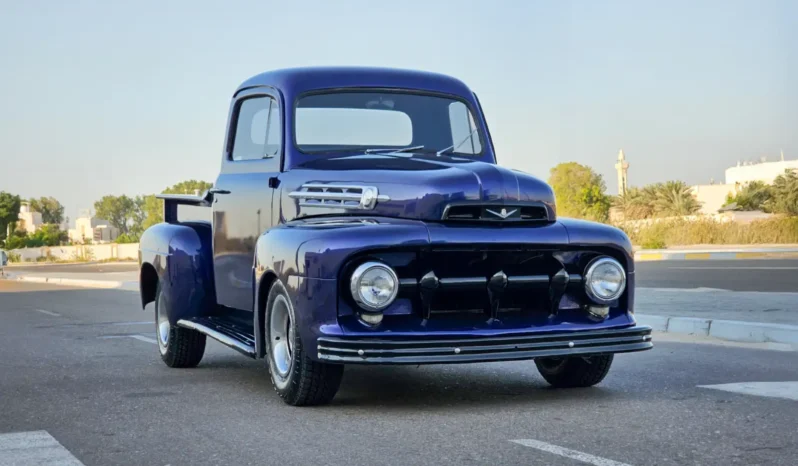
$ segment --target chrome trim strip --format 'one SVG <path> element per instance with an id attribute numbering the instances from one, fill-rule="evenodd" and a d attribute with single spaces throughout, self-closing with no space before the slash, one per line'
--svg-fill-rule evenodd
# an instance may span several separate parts
<path id="1" fill-rule="evenodd" d="M 177 322 L 178 326 L 194 330 L 206 335 L 233 349 L 234 349 L 248 356 L 255 358 L 255 348 L 247 345 L 242 342 L 209 327 L 187 320 L 182 319 Z"/>

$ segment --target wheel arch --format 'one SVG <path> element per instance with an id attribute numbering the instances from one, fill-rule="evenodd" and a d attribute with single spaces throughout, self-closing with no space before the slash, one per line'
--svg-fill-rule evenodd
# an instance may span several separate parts
<path id="1" fill-rule="evenodd" d="M 158 273 L 153 265 L 145 262 L 141 265 L 139 278 L 140 282 L 140 294 L 142 309 L 146 308 L 146 305 L 154 301 L 156 296 L 156 292 L 159 280 Z"/>
<path id="2" fill-rule="evenodd" d="M 256 286 L 255 295 L 254 317 L 253 328 L 255 339 L 255 345 L 256 357 L 261 358 L 265 356 L 265 329 L 264 324 L 265 320 L 266 306 L 268 300 L 269 292 L 274 282 L 278 279 L 277 274 L 270 270 L 265 272 L 258 278 Z"/>

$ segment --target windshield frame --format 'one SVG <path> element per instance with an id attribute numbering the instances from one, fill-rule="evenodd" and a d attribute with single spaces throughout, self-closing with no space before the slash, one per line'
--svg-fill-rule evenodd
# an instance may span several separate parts
<path id="1" fill-rule="evenodd" d="M 314 95 L 340 93 L 376 93 L 407 94 L 442 98 L 463 103 L 466 107 L 475 126 L 475 132 L 480 144 L 480 151 L 475 153 L 447 152 L 444 155 L 465 157 L 475 159 L 484 157 L 488 153 L 485 148 L 487 140 L 484 129 L 481 123 L 481 117 L 470 101 L 459 95 L 421 89 L 405 88 L 370 87 L 336 87 L 317 89 L 303 92 L 296 96 L 291 107 L 291 120 L 292 132 L 291 141 L 294 150 L 304 155 L 315 156 L 327 156 L 349 152 L 362 153 L 371 148 L 364 145 L 362 149 L 353 147 L 329 151 L 305 151 L 301 149 L 296 137 L 296 115 L 299 101 L 306 97 Z M 426 147 L 422 151 L 434 154 L 436 151 Z M 411 144 L 405 147 L 396 147 L 397 151 L 414 145 L 411 140 Z M 390 154 L 387 150 L 381 154 Z M 460 141 L 452 141 L 457 144 Z M 406 152 L 410 155 L 414 152 Z"/>

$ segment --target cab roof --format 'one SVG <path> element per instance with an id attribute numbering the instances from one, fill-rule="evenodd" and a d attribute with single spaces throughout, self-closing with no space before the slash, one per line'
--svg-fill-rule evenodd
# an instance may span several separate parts
<path id="1" fill-rule="evenodd" d="M 471 96 L 472 92 L 462 81 L 446 75 L 430 72 L 388 68 L 346 66 L 348 67 L 306 67 L 281 69 L 265 72 L 252 77 L 240 85 L 235 94 L 249 88 L 265 86 L 274 88 L 280 91 L 288 98 L 295 98 L 304 92 L 326 89 L 353 88 L 378 88 L 419 90 L 461 96 Z"/>

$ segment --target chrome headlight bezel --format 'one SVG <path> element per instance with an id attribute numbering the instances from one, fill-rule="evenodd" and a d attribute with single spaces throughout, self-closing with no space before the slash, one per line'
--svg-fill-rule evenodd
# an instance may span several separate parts
<path id="1" fill-rule="evenodd" d="M 622 264 L 614 258 L 607 256 L 601 256 L 592 260 L 587 267 L 584 276 L 584 289 L 589 298 L 596 303 L 601 304 L 608 304 L 617 300 L 626 291 L 627 279 L 626 273 Z M 603 266 L 609 264 L 616 267 L 621 276 L 621 284 L 616 292 L 610 297 L 602 297 L 597 294 L 591 285 L 591 280 L 592 276 L 600 266 Z"/>
<path id="2" fill-rule="evenodd" d="M 395 300 L 399 290 L 399 280 L 395 271 L 389 266 L 381 262 L 373 261 L 369 261 L 358 266 L 353 272 L 350 278 L 350 292 L 354 300 L 360 308 L 368 312 L 379 312 L 391 305 Z M 383 304 L 379 306 L 375 306 L 364 300 L 359 291 L 361 279 L 368 271 L 376 268 L 382 270 L 390 275 L 394 283 L 394 286 L 390 298 Z"/>

